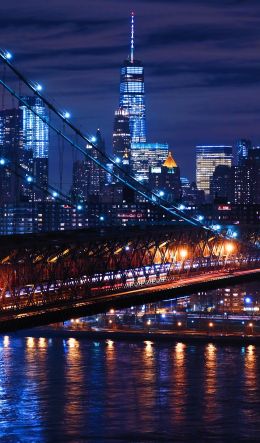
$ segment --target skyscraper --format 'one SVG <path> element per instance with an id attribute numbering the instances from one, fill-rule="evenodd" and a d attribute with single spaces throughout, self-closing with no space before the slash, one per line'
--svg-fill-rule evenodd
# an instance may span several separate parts
<path id="1" fill-rule="evenodd" d="M 169 152 L 168 156 L 160 167 L 151 167 L 149 173 L 149 182 L 150 188 L 160 196 L 163 197 L 170 202 L 178 201 L 181 197 L 181 191 L 180 170 L 172 156 L 171 152 Z"/>
<path id="2" fill-rule="evenodd" d="M 118 108 L 115 113 L 114 127 L 113 136 L 113 152 L 114 156 L 122 160 L 126 157 L 130 158 L 131 137 L 130 132 L 129 119 L 129 115 L 127 110 L 123 108 Z"/>
<path id="3" fill-rule="evenodd" d="M 148 182 L 149 178 L 149 168 L 161 167 L 162 164 L 167 157 L 169 152 L 169 148 L 167 143 L 132 143 L 131 148 L 131 168 L 132 172 L 136 179 L 140 181 L 144 181 Z"/>
<path id="4" fill-rule="evenodd" d="M 250 140 L 244 139 L 240 139 L 236 144 L 236 153 L 235 151 L 236 156 L 235 160 L 236 160 L 235 164 L 241 165 L 243 162 L 248 156 L 248 152 L 251 147 L 252 147 L 252 143 Z"/>
<path id="5" fill-rule="evenodd" d="M 120 88 L 120 107 L 128 112 L 129 116 L 130 131 L 131 137 L 131 142 L 146 142 L 146 131 L 145 108 L 144 78 L 144 69 L 141 61 L 136 60 L 134 57 L 134 13 L 131 14 L 131 37 L 130 56 L 124 63 L 121 69 Z"/>
<path id="6" fill-rule="evenodd" d="M 42 188 L 47 189 L 48 183 L 48 162 L 49 140 L 49 126 L 41 120 L 41 118 L 34 114 L 34 111 L 42 117 L 47 120 L 48 117 L 47 110 L 43 102 L 39 97 L 31 96 L 27 96 L 22 99 L 33 109 L 31 110 L 24 105 L 21 106 L 22 114 L 23 145 L 25 151 L 31 151 L 33 154 L 33 174 L 36 178 L 37 184 Z M 42 199 L 43 197 L 42 192 L 36 190 L 35 193 L 36 199 Z"/>
<path id="7" fill-rule="evenodd" d="M 0 205 L 7 203 L 15 204 L 20 201 L 21 186 L 23 186 L 21 178 L 19 176 L 19 168 L 21 161 L 27 170 L 28 164 L 23 157 L 23 143 L 22 120 L 21 110 L 14 108 L 0 111 L 0 156 L 1 160 L 0 175 Z"/>
<path id="8" fill-rule="evenodd" d="M 77 202 L 82 201 L 96 201 L 102 196 L 102 192 L 104 185 L 106 181 L 106 172 L 89 158 L 86 158 L 75 161 L 73 165 L 73 179 L 72 188 L 71 192 L 73 200 Z M 105 143 L 98 128 L 96 135 L 95 144 L 100 152 L 105 152 Z M 103 162 L 105 162 L 103 158 L 102 153 L 97 152 L 92 146 L 93 145 L 87 144 L 86 149 L 92 157 Z"/>
<path id="9" fill-rule="evenodd" d="M 222 165 L 231 167 L 232 163 L 233 156 L 232 151 L 232 146 L 219 145 L 215 146 L 196 146 L 196 181 L 198 189 L 204 191 L 207 196 L 210 192 L 210 180 L 217 166 Z"/>
<path id="10" fill-rule="evenodd" d="M 232 202 L 233 192 L 232 171 L 231 167 L 224 165 L 218 165 L 215 169 L 211 178 L 210 183 L 210 192 L 212 200 L 216 202 Z"/>
<path id="11" fill-rule="evenodd" d="M 252 147 L 248 149 L 248 154 L 246 158 L 245 156 L 238 166 L 233 166 L 234 184 L 234 203 L 239 204 L 260 204 L 260 147 Z"/>

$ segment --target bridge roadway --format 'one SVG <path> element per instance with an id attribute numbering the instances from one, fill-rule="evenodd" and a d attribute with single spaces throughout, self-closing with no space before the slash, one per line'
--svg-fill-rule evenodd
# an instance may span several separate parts
<path id="1" fill-rule="evenodd" d="M 19 311 L 6 307 L 6 310 L 0 314 L 0 332 L 14 331 L 19 329 L 44 325 L 52 323 L 64 321 L 74 318 L 105 312 L 111 308 L 121 308 L 133 305 L 157 301 L 169 298 L 174 298 L 186 294 L 191 294 L 200 291 L 215 289 L 249 281 L 255 281 L 260 279 L 260 268 L 256 268 L 250 270 L 228 271 L 217 271 L 206 274 L 188 276 L 179 280 L 161 283 L 151 286 L 139 288 L 134 287 L 124 291 L 109 293 L 106 290 L 95 295 L 88 295 L 85 299 L 69 302 L 61 302 L 44 307 L 38 306 L 27 308 L 20 308 Z"/>

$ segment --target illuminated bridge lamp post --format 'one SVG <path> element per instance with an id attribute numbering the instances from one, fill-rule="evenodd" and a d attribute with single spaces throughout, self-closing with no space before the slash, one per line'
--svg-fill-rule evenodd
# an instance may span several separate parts
<path id="1" fill-rule="evenodd" d="M 253 322 L 250 322 L 248 325 L 251 331 L 251 335 L 253 335 L 253 328 L 254 326 Z"/>
<path id="2" fill-rule="evenodd" d="M 233 243 L 231 242 L 227 242 L 225 245 L 225 253 L 226 251 L 225 258 L 225 263 L 226 265 L 230 256 L 234 252 L 235 248 Z"/>
<path id="3" fill-rule="evenodd" d="M 209 322 L 208 327 L 208 334 L 209 332 L 209 331 L 213 329 L 214 325 L 214 323 L 213 322 Z"/>
<path id="4" fill-rule="evenodd" d="M 184 267 L 185 259 L 187 258 L 188 252 L 187 248 L 181 248 L 179 251 L 179 255 L 181 260 L 181 264 L 180 271 L 183 271 Z"/>

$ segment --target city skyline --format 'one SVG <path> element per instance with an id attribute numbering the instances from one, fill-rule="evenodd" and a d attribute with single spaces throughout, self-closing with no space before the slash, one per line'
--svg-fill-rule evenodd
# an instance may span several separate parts
<path id="1" fill-rule="evenodd" d="M 119 5 L 114 1 L 106 2 L 102 1 L 92 2 L 86 20 L 82 11 L 85 7 L 81 1 L 71 12 L 69 2 L 61 3 L 56 0 L 51 9 L 47 6 L 35 7 L 29 1 L 19 12 L 19 17 L 13 14 L 14 0 L 2 7 L 1 24 L 2 42 L 15 56 L 15 61 L 28 76 L 43 83 L 45 93 L 53 97 L 62 105 L 70 108 L 74 120 L 85 132 L 94 133 L 99 126 L 109 147 L 111 143 L 114 113 L 118 102 L 118 87 L 121 63 L 129 54 L 129 26 L 131 9 L 136 11 L 136 57 L 144 62 L 146 77 L 147 136 L 149 140 L 158 140 L 169 143 L 169 149 L 174 152 L 182 174 L 195 178 L 195 146 L 199 144 L 234 144 L 238 138 L 251 138 L 254 144 L 259 144 L 257 129 L 258 113 L 258 57 L 257 50 L 260 34 L 256 13 L 260 6 L 255 2 L 245 5 L 240 2 L 223 2 L 213 7 L 209 1 L 194 2 L 190 1 L 181 2 L 135 1 Z M 34 28 L 34 41 L 26 38 Z M 189 15 L 184 13 L 189 5 Z"/>

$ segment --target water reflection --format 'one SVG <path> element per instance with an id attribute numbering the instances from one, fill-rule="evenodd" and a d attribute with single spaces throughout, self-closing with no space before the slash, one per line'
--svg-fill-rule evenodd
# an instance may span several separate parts
<path id="1" fill-rule="evenodd" d="M 205 363 L 204 378 L 203 382 L 204 386 L 204 398 L 203 403 L 204 407 L 204 411 L 203 413 L 205 422 L 208 429 L 221 419 L 222 413 L 219 403 L 218 397 L 217 374 L 217 367 L 218 369 L 217 360 L 217 347 L 210 343 L 205 347 L 205 354 L 204 352 L 205 359 Z"/>
<path id="2" fill-rule="evenodd" d="M 187 370 L 186 365 L 186 345 L 182 343 L 177 343 L 174 348 L 172 373 L 173 375 L 172 379 L 173 393 L 172 400 L 173 398 L 173 403 L 172 408 L 174 416 L 174 421 L 176 425 L 180 426 L 187 420 L 186 413 L 187 389 L 187 381 L 186 374 Z"/>
<path id="3" fill-rule="evenodd" d="M 180 341 L 159 344 L 147 334 L 147 340 L 133 343 L 116 340 L 65 338 L 64 340 L 54 336 L 48 339 L 43 336 L 39 338 L 32 337 L 22 338 L 4 335 L 0 341 L 0 440 L 8 443 L 25 442 L 31 443 L 88 441 L 95 443 L 110 441 L 158 441 L 204 442 L 207 435 L 215 442 L 260 441 L 260 376 L 259 365 L 260 347 L 246 344 L 242 347 L 214 345 L 209 341 L 206 345 L 198 344 L 185 344 Z M 113 312 L 114 324 L 123 318 L 126 325 L 138 327 L 144 315 L 151 319 L 150 332 L 159 327 L 175 328 L 180 315 L 180 307 L 171 302 L 157 304 L 156 310 L 152 305 L 122 312 L 119 316 Z M 233 296 L 233 308 L 239 295 L 238 290 Z M 186 320 L 183 316 L 182 327 L 186 327 Z M 250 290 L 250 300 L 256 294 Z M 208 308 L 212 301 L 206 297 Z M 224 298 L 226 308 L 229 295 Z M 218 323 L 214 319 L 214 331 Z M 253 333 L 257 333 L 256 325 Z"/>
<path id="4" fill-rule="evenodd" d="M 86 396 L 86 392 L 83 388 L 84 384 L 84 368 L 81 349 L 79 341 L 74 338 L 69 338 L 65 343 L 66 360 L 65 361 L 65 373 L 64 375 L 65 379 L 63 388 L 65 393 L 64 414 L 63 421 L 64 419 L 64 426 L 63 430 L 65 438 L 74 438 L 80 428 L 84 427 L 84 423 L 82 415 L 82 411 L 84 408 Z"/>

